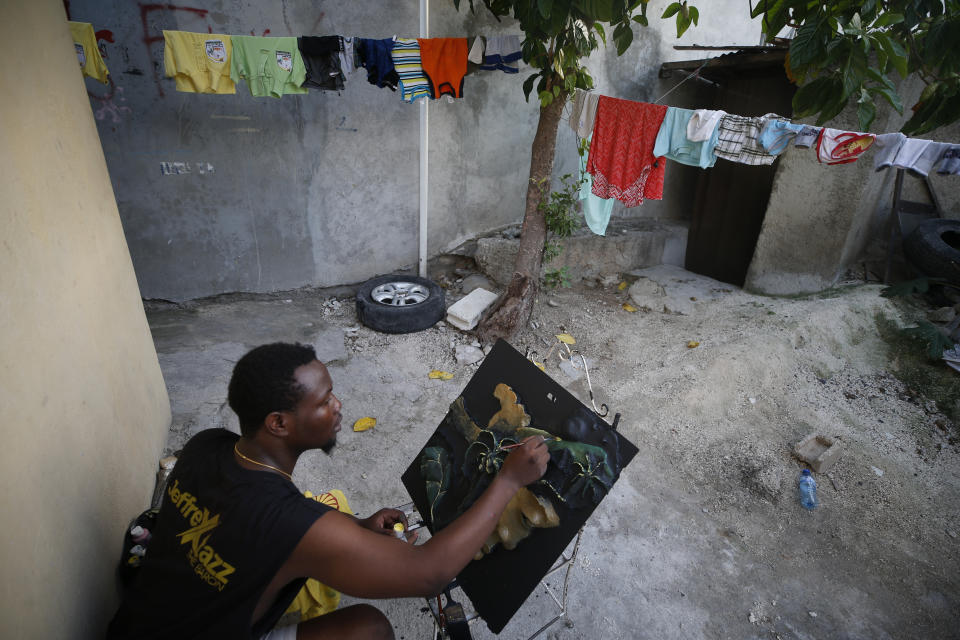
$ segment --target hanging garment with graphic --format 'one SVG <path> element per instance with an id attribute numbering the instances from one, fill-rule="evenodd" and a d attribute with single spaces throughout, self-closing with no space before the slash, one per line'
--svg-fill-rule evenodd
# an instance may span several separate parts
<path id="1" fill-rule="evenodd" d="M 341 53 L 344 45 L 341 36 L 305 36 L 297 38 L 297 43 L 306 71 L 303 87 L 332 91 L 340 91 L 344 89 L 344 75 L 341 68 Z"/>
<path id="2" fill-rule="evenodd" d="M 823 128 L 810 125 L 803 125 L 801 130 L 797 134 L 794 140 L 794 148 L 809 148 L 815 145 Z"/>
<path id="3" fill-rule="evenodd" d="M 666 106 L 600 96 L 598 106 L 587 166 L 587 170 L 593 177 L 592 193 L 602 198 L 616 198 L 629 207 L 637 206 L 647 199 L 662 199 L 666 159 L 654 157 L 653 150 L 656 138 L 667 110 Z"/>
<path id="4" fill-rule="evenodd" d="M 306 70 L 295 37 L 276 37 L 232 36 L 233 51 L 231 62 L 231 78 L 235 83 L 244 78 L 252 96 L 278 98 L 285 94 L 307 94 L 309 89 L 301 87 L 306 77 Z"/>
<path id="5" fill-rule="evenodd" d="M 760 133 L 767 121 L 772 119 L 789 122 L 789 120 L 775 114 L 767 114 L 761 117 L 746 117 L 737 115 L 727 114 L 721 120 L 718 126 L 719 131 L 714 149 L 716 156 L 731 161 L 751 165 L 770 165 L 777 158 L 766 151 L 759 141 Z"/>
<path id="6" fill-rule="evenodd" d="M 109 71 L 101 56 L 97 44 L 95 33 L 90 23 L 68 21 L 68 23 L 80 67 L 84 76 L 93 78 L 107 85 Z"/>
<path id="7" fill-rule="evenodd" d="M 669 107 L 657 135 L 653 151 L 653 155 L 658 157 L 662 156 L 682 164 L 704 168 L 715 166 L 716 156 L 713 151 L 719 131 L 719 127 L 714 127 L 711 137 L 702 141 L 693 141 L 688 138 L 688 125 L 690 120 L 694 115 L 694 111 L 687 109 Z"/>
<path id="8" fill-rule="evenodd" d="M 377 39 L 357 38 L 356 43 L 356 53 L 359 64 L 367 70 L 367 79 L 369 83 L 381 88 L 385 87 L 395 91 L 399 81 L 399 77 L 393 63 L 392 52 L 394 40 L 390 38 L 375 40 Z"/>
<path id="9" fill-rule="evenodd" d="M 186 92 L 216 94 L 234 94 L 236 90 L 234 81 L 230 78 L 230 60 L 232 52 L 232 40 L 230 35 L 195 33 L 179 31 L 163 30 L 165 77 L 174 78 L 177 91 Z"/>
<path id="10" fill-rule="evenodd" d="M 466 38 L 431 38 L 429 39 L 418 39 L 423 70 L 429 82 L 434 98 L 439 98 L 445 94 L 454 98 L 462 98 L 463 80 L 467 72 L 467 63 L 468 51 Z"/>
<path id="11" fill-rule="evenodd" d="M 391 56 L 394 68 L 399 78 L 399 86 L 402 100 L 411 104 L 418 99 L 431 98 L 432 94 L 429 81 L 425 75 L 421 59 L 420 45 L 417 39 L 396 37 L 391 50 Z"/>
<path id="12" fill-rule="evenodd" d="M 865 150 L 871 147 L 876 136 L 870 133 L 852 132 L 839 130 L 825 127 L 823 128 L 817 141 L 818 162 L 830 165 L 845 164 L 855 162 Z"/>

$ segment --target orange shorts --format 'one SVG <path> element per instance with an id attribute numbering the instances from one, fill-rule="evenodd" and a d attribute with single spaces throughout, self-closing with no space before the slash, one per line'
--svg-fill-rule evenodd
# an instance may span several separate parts
<path id="1" fill-rule="evenodd" d="M 456 98 L 462 98 L 463 79 L 467 71 L 468 46 L 466 38 L 431 38 L 429 39 L 418 39 L 423 70 L 430 82 L 435 100 L 443 95 L 450 95 Z"/>

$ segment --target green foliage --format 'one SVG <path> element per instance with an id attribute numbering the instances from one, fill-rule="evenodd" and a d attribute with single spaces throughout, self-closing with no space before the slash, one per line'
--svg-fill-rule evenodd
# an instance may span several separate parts
<path id="1" fill-rule="evenodd" d="M 934 325 L 927 321 L 920 321 L 917 327 L 909 327 L 902 330 L 902 333 L 913 340 L 918 341 L 925 345 L 928 358 L 932 360 L 938 360 L 942 358 L 943 351 L 952 348 L 954 343 Z"/>
<path id="2" fill-rule="evenodd" d="M 548 241 L 545 244 L 542 258 L 544 263 L 548 263 L 560 255 L 563 246 L 558 242 Z"/>
<path id="3" fill-rule="evenodd" d="M 578 226 L 578 222 L 575 212 L 578 199 L 578 193 L 583 183 L 583 179 L 574 179 L 570 173 L 561 177 L 562 188 L 549 194 L 547 199 L 541 200 L 538 207 L 544 214 L 548 231 L 557 237 L 569 237 Z"/>
<path id="4" fill-rule="evenodd" d="M 524 80 L 523 88 L 527 101 L 534 91 L 543 109 L 557 100 L 565 100 L 576 88 L 589 89 L 593 88 L 593 79 L 581 62 L 602 44 L 607 46 L 607 26 L 613 28 L 611 38 L 618 55 L 622 55 L 634 40 L 633 24 L 647 26 L 647 0 L 477 0 L 469 0 L 470 11 L 474 11 L 480 3 L 497 18 L 511 15 L 518 21 L 525 35 L 521 48 L 523 60 L 537 71 Z M 683 2 L 683 8 L 678 14 L 678 33 L 682 33 L 681 18 L 685 23 L 684 30 L 699 19 L 697 11 Z M 453 0 L 454 5 L 458 10 L 462 1 Z"/>
<path id="5" fill-rule="evenodd" d="M 569 274 L 567 265 L 556 269 L 547 269 L 544 273 L 544 285 L 551 288 L 570 287 L 571 285 Z"/>
<path id="6" fill-rule="evenodd" d="M 699 14 L 698 10 L 694 6 L 689 6 L 687 1 L 681 2 L 673 2 L 666 8 L 661 18 L 666 19 L 676 15 L 677 36 L 679 39 L 690 26 L 692 22 L 693 26 L 698 24 Z"/>
<path id="7" fill-rule="evenodd" d="M 751 17 L 763 16 L 763 31 L 772 39 L 786 26 L 798 29 L 789 47 L 789 72 L 802 86 L 794 98 L 794 117 L 816 116 L 819 125 L 834 117 L 853 100 L 856 104 L 860 129 L 868 131 L 875 118 L 877 99 L 884 100 L 902 114 L 905 107 L 888 75 L 895 73 L 902 77 L 916 73 L 928 85 L 917 103 L 911 107 L 913 115 L 901 130 L 908 135 L 922 134 L 960 119 L 960 57 L 954 52 L 960 40 L 960 0 L 845 0 L 837 2 L 810 2 L 806 0 L 758 0 Z M 668 6 L 668 12 L 679 2 Z"/>

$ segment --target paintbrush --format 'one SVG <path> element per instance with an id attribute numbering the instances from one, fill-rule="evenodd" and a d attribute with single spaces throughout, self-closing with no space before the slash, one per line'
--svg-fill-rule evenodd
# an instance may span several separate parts
<path id="1" fill-rule="evenodd" d="M 507 451 L 518 447 L 523 446 L 523 442 L 509 445 L 502 445 L 498 447 L 497 451 Z M 551 437 L 549 438 L 544 438 L 544 442 L 554 441 L 558 441 L 562 439 L 558 437 Z"/>

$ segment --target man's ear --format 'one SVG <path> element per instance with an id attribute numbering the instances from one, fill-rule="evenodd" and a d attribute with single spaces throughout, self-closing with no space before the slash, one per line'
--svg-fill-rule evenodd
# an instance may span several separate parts
<path id="1" fill-rule="evenodd" d="M 284 437 L 288 435 L 288 431 L 287 427 L 289 419 L 289 416 L 285 416 L 283 412 L 277 411 L 275 412 L 269 413 L 264 422 L 265 428 L 269 434 L 278 437 Z"/>

